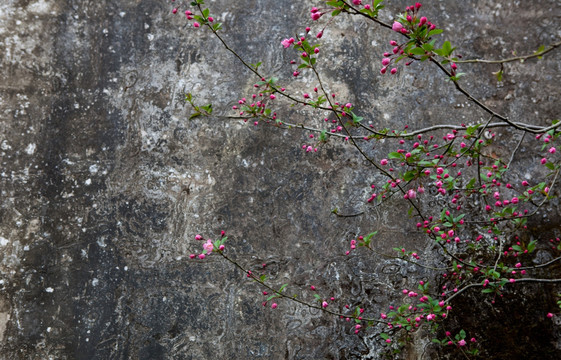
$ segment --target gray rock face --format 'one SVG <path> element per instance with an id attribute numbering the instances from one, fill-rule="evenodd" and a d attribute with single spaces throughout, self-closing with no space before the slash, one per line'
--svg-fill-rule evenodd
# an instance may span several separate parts
<path id="1" fill-rule="evenodd" d="M 250 97 L 256 80 L 210 33 L 191 27 L 181 12 L 173 16 L 171 1 L 11 1 L 0 3 L 0 190 L 0 357 L 7 359 L 335 359 L 376 358 L 383 347 L 375 332 L 356 335 L 346 322 L 281 299 L 277 310 L 262 307 L 261 290 L 238 270 L 215 254 L 200 262 L 187 257 L 202 250 L 194 235 L 216 238 L 222 229 L 229 235 L 225 252 L 256 273 L 266 273 L 275 284 L 289 283 L 287 291 L 312 301 L 309 285 L 315 285 L 322 297 L 336 297 L 334 308 L 363 306 L 373 317 L 399 299 L 399 290 L 431 277 L 425 270 L 364 251 L 345 257 L 350 238 L 378 230 L 377 249 L 387 254 L 402 244 L 434 262 L 431 242 L 415 230 L 415 223 L 406 217 L 407 205 L 398 199 L 382 209 L 366 206 L 370 185 L 384 180 L 350 147 L 335 138 L 312 155 L 300 149 L 310 133 L 223 119 L 240 97 Z M 351 101 L 365 118 L 378 126 L 400 129 L 442 123 L 474 122 L 486 117 L 428 64 L 415 64 L 392 77 L 379 75 L 381 55 L 394 34 L 358 18 L 344 17 L 326 28 L 319 67 L 326 85 L 344 101 Z M 467 56 L 493 58 L 529 53 L 561 37 L 561 12 L 558 1 L 539 0 L 529 3 L 517 1 L 435 1 L 425 4 L 426 13 Z M 293 80 L 289 61 L 296 57 L 279 43 L 310 25 L 309 8 L 318 2 L 285 1 L 215 0 L 207 3 L 223 26 L 225 39 L 252 64 L 262 60 L 264 73 L 277 75 L 295 97 L 318 85 L 309 74 Z M 560 116 L 561 66 L 558 49 L 541 61 L 505 65 L 505 80 L 498 85 L 492 74 L 498 67 L 466 64 L 466 85 L 487 104 L 519 121 L 542 124 Z M 522 322 L 535 317 L 526 341 L 542 338 L 541 359 L 559 356 L 560 328 L 535 319 L 552 309 L 556 287 L 537 287 L 524 296 L 550 300 L 526 316 L 523 307 L 516 312 Z M 310 109 L 278 108 L 279 118 L 316 125 L 324 118 Z M 183 96 L 190 91 L 199 104 L 212 102 L 217 116 L 187 120 L 192 111 Z M 558 214 L 551 220 L 536 219 L 533 232 L 545 240 L 559 235 Z M 504 131 L 497 151 L 505 153 L 518 142 L 518 135 Z M 404 8 L 405 2 L 391 2 L 380 16 L 385 22 Z M 426 344 L 417 342 L 407 350 L 409 358 L 421 357 Z M 369 150 L 376 158 L 388 152 L 382 143 Z M 495 313 L 488 315 L 495 325 L 504 321 Z M 523 336 L 510 331 L 508 345 Z M 350 218 L 334 216 L 334 207 L 342 214 L 359 214 Z M 551 204 L 552 215 L 559 211 L 558 203 Z M 488 357 L 501 358 L 500 349 Z M 546 246 L 541 256 L 551 259 Z M 546 234 L 539 232 L 545 222 Z"/>

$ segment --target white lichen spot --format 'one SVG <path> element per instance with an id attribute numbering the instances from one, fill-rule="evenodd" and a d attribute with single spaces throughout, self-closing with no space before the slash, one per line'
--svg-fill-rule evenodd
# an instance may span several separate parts
<path id="1" fill-rule="evenodd" d="M 31 12 L 37 14 L 48 14 L 50 10 L 50 3 L 44 0 L 40 0 L 28 5 L 27 9 Z"/>
<path id="2" fill-rule="evenodd" d="M 126 12 L 121 12 L 119 13 L 120 17 L 124 17 L 126 14 Z"/>
<path id="3" fill-rule="evenodd" d="M 9 240 L 1 236 L 0 237 L 0 246 L 6 246 L 9 242 Z"/>
<path id="4" fill-rule="evenodd" d="M 52 329 L 51 327 L 47 327 L 46 331 L 49 333 L 53 330 Z"/>
<path id="5" fill-rule="evenodd" d="M 99 281 L 97 278 L 94 278 L 92 281 L 92 286 L 94 286 L 94 287 L 98 285 Z"/>
<path id="6" fill-rule="evenodd" d="M 29 155 L 33 155 L 36 149 L 36 144 L 32 143 L 26 147 L 25 152 Z"/>
<path id="7" fill-rule="evenodd" d="M 90 173 L 93 174 L 97 173 L 99 169 L 98 165 L 94 164 L 95 165 L 91 165 L 89 168 Z"/>
<path id="8" fill-rule="evenodd" d="M 85 180 L 84 184 L 87 186 L 91 185 L 92 181 L 89 177 L 87 180 Z"/>
<path id="9" fill-rule="evenodd" d="M 152 41 L 154 39 L 154 35 L 152 34 L 147 34 L 147 37 L 149 41 Z"/>
<path id="10" fill-rule="evenodd" d="M 49 293 L 53 293 L 54 291 L 55 290 L 51 287 L 48 287 L 44 290 Z"/>

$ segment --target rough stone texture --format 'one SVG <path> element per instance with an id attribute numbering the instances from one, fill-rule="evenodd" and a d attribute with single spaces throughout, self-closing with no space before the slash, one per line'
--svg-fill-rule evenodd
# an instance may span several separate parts
<path id="1" fill-rule="evenodd" d="M 313 282 L 322 292 L 354 305 L 365 304 L 374 315 L 394 299 L 392 290 L 410 286 L 429 275 L 415 267 L 366 253 L 344 257 L 350 237 L 379 230 L 379 251 L 390 252 L 392 247 L 404 244 L 424 254 L 433 248 L 404 216 L 408 208 L 398 201 L 381 211 L 364 205 L 370 184 L 382 180 L 348 147 L 334 140 L 312 156 L 299 149 L 308 133 L 245 124 L 221 118 L 187 120 L 191 109 L 183 102 L 185 92 L 192 92 L 199 103 L 213 102 L 216 112 L 224 114 L 242 96 L 250 96 L 255 81 L 214 38 L 187 25 L 184 15 L 172 16 L 169 2 L 150 0 L 140 1 L 4 0 L 0 5 L 0 152 L 1 157 L 0 258 L 0 352 L 2 359 L 157 359 L 264 358 L 269 359 L 376 358 L 381 342 L 374 335 L 355 336 L 347 324 L 282 300 L 276 312 L 260 307 L 259 288 L 245 281 L 237 269 L 213 255 L 203 262 L 190 261 L 187 254 L 201 250 L 192 238 L 196 232 L 215 237 L 224 228 L 230 237 L 227 252 L 256 271 L 266 261 L 268 274 L 277 284 L 290 283 L 289 291 L 301 293 Z M 326 29 L 325 64 L 319 62 L 329 88 L 377 125 L 398 128 L 448 122 L 471 122 L 486 118 L 430 66 L 417 64 L 393 77 L 378 75 L 380 58 L 393 34 L 357 18 L 345 18 Z M 560 1 L 480 1 L 429 1 L 424 4 L 430 19 L 443 26 L 448 37 L 469 57 L 503 57 L 530 52 L 561 37 Z M 225 38 L 251 62 L 262 61 L 265 73 L 277 73 L 295 95 L 316 85 L 311 77 L 303 76 L 291 84 L 290 52 L 282 50 L 280 40 L 309 26 L 308 8 L 318 2 L 291 1 L 209 0 L 210 9 L 224 24 Z M 479 65 L 465 66 L 466 85 L 488 104 L 520 121 L 542 124 L 559 116 L 561 66 L 558 50 L 539 63 L 505 65 L 505 81 L 498 85 L 491 74 L 497 67 Z M 560 350 L 561 324 L 534 320 L 553 308 L 555 287 L 528 287 L 528 299 L 549 299 L 525 315 L 526 306 L 516 310 L 515 316 L 528 332 L 510 331 L 505 339 L 480 330 L 493 346 L 488 358 L 501 358 L 502 348 L 533 339 L 544 339 L 530 358 L 558 358 Z M 547 236 L 559 236 L 559 208 L 556 202 L 549 209 L 556 217 L 536 220 L 534 236 L 543 238 L 539 230 L 545 225 Z M 307 121 L 309 110 L 285 109 L 281 114 L 294 122 Z M 506 154 L 519 138 L 501 131 L 502 146 L 495 150 Z M 385 21 L 408 4 L 392 0 L 381 16 Z M 500 332 L 505 317 L 486 312 L 494 332 Z M 364 211 L 364 215 L 345 219 L 330 214 L 334 207 L 347 214 Z M 422 356 L 426 343 L 408 349 L 410 359 Z M 458 316 L 473 314 L 468 302 Z M 552 256 L 544 247 L 544 259 Z"/>

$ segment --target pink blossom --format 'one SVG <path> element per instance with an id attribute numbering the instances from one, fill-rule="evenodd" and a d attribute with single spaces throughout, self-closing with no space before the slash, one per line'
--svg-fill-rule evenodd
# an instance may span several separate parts
<path id="1" fill-rule="evenodd" d="M 547 316 L 549 318 L 553 318 L 554 316 L 554 314 L 550 313 L 548 313 Z"/>
<path id="2" fill-rule="evenodd" d="M 546 158 L 542 158 L 541 161 L 541 163 L 542 165 L 547 163 L 547 159 Z"/>
<path id="3" fill-rule="evenodd" d="M 278 307 L 277 303 L 273 303 L 271 306 L 272 309 L 276 309 Z"/>
<path id="4" fill-rule="evenodd" d="M 195 236 L 195 240 L 201 240 L 204 238 L 199 234 L 198 234 Z"/>
<path id="5" fill-rule="evenodd" d="M 193 259 L 197 256 L 195 254 L 191 254 L 189 255 L 190 259 Z"/>
<path id="6" fill-rule="evenodd" d="M 396 21 L 397 22 L 394 22 L 392 26 L 392 30 L 397 32 L 401 32 L 403 28 L 403 25 L 400 23 Z"/>
<path id="7" fill-rule="evenodd" d="M 324 308 L 328 307 L 328 303 L 325 301 L 322 302 L 322 307 Z"/>
<path id="8" fill-rule="evenodd" d="M 194 22 L 193 25 L 195 28 L 199 28 L 200 26 L 200 24 L 198 22 Z"/>
<path id="9" fill-rule="evenodd" d="M 383 159 L 380 161 L 381 165 L 387 165 L 388 164 L 388 160 L 387 159 Z"/>
<path id="10" fill-rule="evenodd" d="M 555 147 L 551 147 L 548 151 L 550 152 L 548 153 L 554 154 L 556 152 L 556 148 Z"/>
<path id="11" fill-rule="evenodd" d="M 526 181 L 522 181 L 522 185 L 525 186 L 529 186 L 529 183 Z"/>
<path id="12" fill-rule="evenodd" d="M 464 346 L 466 345 L 466 341 L 463 339 L 459 341 L 458 344 L 460 346 Z"/>
<path id="13" fill-rule="evenodd" d="M 173 14 L 176 14 L 178 10 L 177 8 L 174 8 L 172 11 Z"/>
<path id="14" fill-rule="evenodd" d="M 316 21 L 317 20 L 322 16 L 322 13 L 315 11 L 317 12 L 312 13 L 311 16 L 312 20 Z"/>
<path id="15" fill-rule="evenodd" d="M 386 66 L 390 63 L 391 59 L 386 57 L 387 58 L 383 58 L 382 63 L 382 65 Z"/>
<path id="16" fill-rule="evenodd" d="M 288 48 L 291 44 L 290 40 L 289 39 L 285 39 L 281 41 L 281 44 L 285 47 L 283 48 Z"/>
<path id="17" fill-rule="evenodd" d="M 356 5 L 361 5 L 362 1 L 363 0 L 353 0 L 353 4 Z"/>
<path id="18" fill-rule="evenodd" d="M 204 249 L 207 253 L 208 254 L 212 252 L 214 248 L 214 246 L 211 239 L 208 239 L 207 241 L 203 246 Z"/>
<path id="19" fill-rule="evenodd" d="M 397 68 L 392 68 L 390 72 L 391 74 L 395 74 L 397 72 Z"/>
<path id="20" fill-rule="evenodd" d="M 417 193 L 414 191 L 416 190 L 410 189 L 407 193 L 408 198 L 411 199 L 415 199 L 417 197 Z"/>
<path id="21" fill-rule="evenodd" d="M 198 257 L 200 257 L 198 258 L 202 260 L 203 259 L 206 257 L 205 254 L 199 254 Z"/>
<path id="22" fill-rule="evenodd" d="M 421 17 L 419 22 L 419 26 L 422 26 L 427 22 L 427 18 L 425 17 Z"/>

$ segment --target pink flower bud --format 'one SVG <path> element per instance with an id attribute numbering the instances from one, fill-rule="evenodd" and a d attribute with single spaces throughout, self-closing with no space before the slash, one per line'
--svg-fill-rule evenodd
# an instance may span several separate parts
<path id="1" fill-rule="evenodd" d="M 392 68 L 390 71 L 391 74 L 395 74 L 397 72 L 397 68 Z"/>
<path id="2" fill-rule="evenodd" d="M 199 28 L 200 26 L 200 24 L 198 22 L 194 22 L 193 25 L 195 28 Z"/>
<path id="3" fill-rule="evenodd" d="M 403 30 L 403 25 L 400 23 L 396 21 L 397 22 L 394 22 L 392 26 L 392 30 L 397 32 L 401 32 L 402 28 Z"/>

